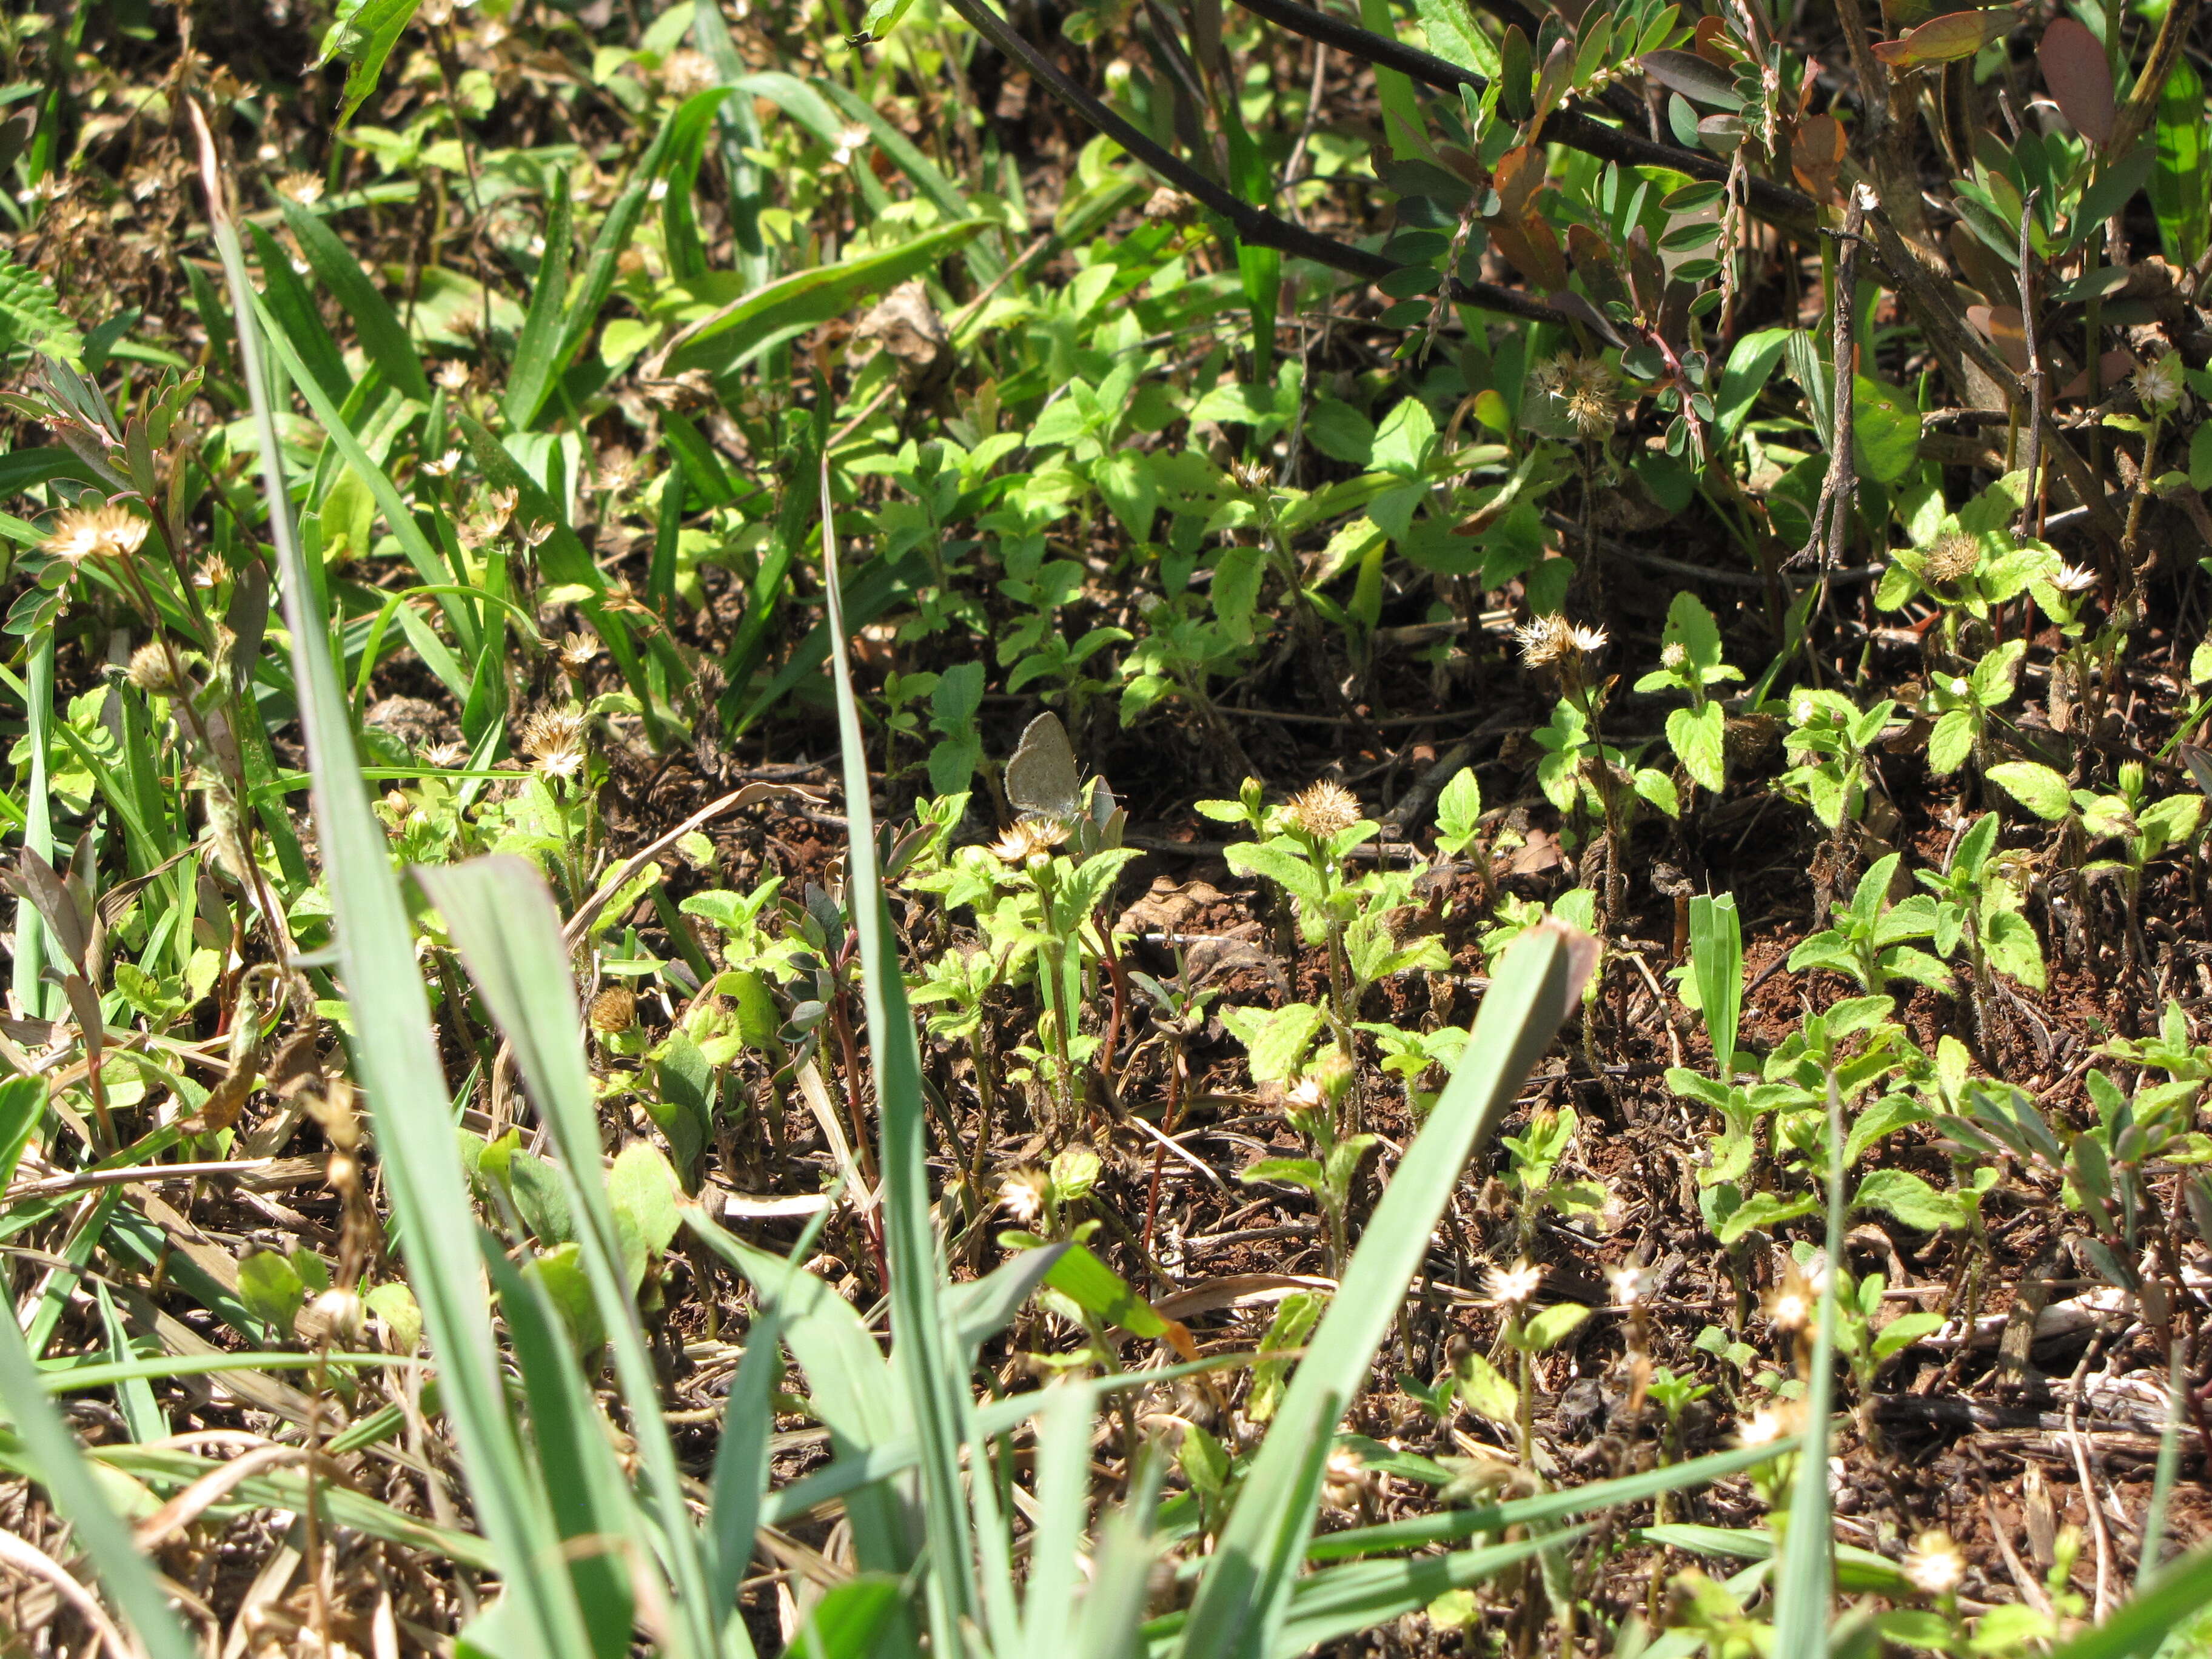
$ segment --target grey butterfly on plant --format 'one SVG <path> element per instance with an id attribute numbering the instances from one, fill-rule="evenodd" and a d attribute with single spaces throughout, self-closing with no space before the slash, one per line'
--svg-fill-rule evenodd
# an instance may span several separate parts
<path id="1" fill-rule="evenodd" d="M 1004 782 L 1007 799 L 1017 810 L 1068 823 L 1084 812 L 1084 799 L 1080 768 L 1061 720 L 1048 710 L 1036 716 L 1027 726 L 1016 750 L 1005 766 Z"/>

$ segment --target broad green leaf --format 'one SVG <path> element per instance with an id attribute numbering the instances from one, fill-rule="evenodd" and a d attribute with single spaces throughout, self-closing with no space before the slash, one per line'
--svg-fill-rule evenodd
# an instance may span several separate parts
<path id="1" fill-rule="evenodd" d="M 1883 484 L 1895 483 L 1908 475 L 1917 462 L 1921 427 L 1917 411 L 1898 389 L 1862 374 L 1854 378 L 1852 428 L 1856 463 L 1862 473 Z"/>
<path id="2" fill-rule="evenodd" d="M 2212 176 L 2209 176 L 2205 138 L 2206 114 L 2203 81 L 2185 55 L 2173 61 L 2157 102 L 2154 136 L 2156 158 L 2147 190 L 2156 216 L 2166 258 L 2180 269 L 2193 268 L 2212 238 Z M 2196 439 L 2212 428 L 2201 425 L 2192 438 L 2191 455 L 2191 483 L 2198 489 Z"/>
<path id="3" fill-rule="evenodd" d="M 1937 1190 L 1921 1176 L 1904 1170 L 1875 1170 L 1862 1181 L 1853 1200 L 1854 1209 L 1877 1208 L 1918 1231 L 1939 1231 L 1966 1224 L 1967 1207 L 1957 1194 Z"/>
<path id="4" fill-rule="evenodd" d="M 1665 724 L 1668 742 L 1692 782 L 1717 793 L 1724 788 L 1726 781 L 1725 758 L 1726 715 L 1719 702 L 1708 702 L 1699 708 L 1672 709 Z"/>
<path id="5" fill-rule="evenodd" d="M 2073 809 L 2070 789 L 2064 777 L 2051 768 L 2038 762 L 2006 762 L 1990 767 L 1986 775 L 2021 804 L 2045 821 L 2057 822 L 2065 817 Z"/>

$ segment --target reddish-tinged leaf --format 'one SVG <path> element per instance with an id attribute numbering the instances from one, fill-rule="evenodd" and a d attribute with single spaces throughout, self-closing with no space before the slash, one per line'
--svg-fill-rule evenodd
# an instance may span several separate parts
<path id="1" fill-rule="evenodd" d="M 1966 314 L 1970 324 L 1990 340 L 2007 363 L 2017 373 L 2026 373 L 2030 366 L 2021 313 L 2016 306 L 1977 305 L 1968 306 Z"/>
<path id="2" fill-rule="evenodd" d="M 2049 24 L 2038 47 L 2038 59 L 2045 83 L 2060 109 L 2076 132 L 2100 147 L 2109 141 L 2115 125 L 2116 106 L 2112 76 L 2105 49 L 2086 26 L 2071 16 L 2062 15 Z"/>
<path id="3" fill-rule="evenodd" d="M 1904 70 L 1969 58 L 2008 32 L 2016 21 L 2010 10 L 1978 10 L 1950 13 L 1931 19 L 1897 40 L 1874 43 L 1875 55 L 1893 69 Z"/>

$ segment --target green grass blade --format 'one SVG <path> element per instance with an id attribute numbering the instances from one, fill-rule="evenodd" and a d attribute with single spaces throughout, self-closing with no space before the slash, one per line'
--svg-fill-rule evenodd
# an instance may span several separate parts
<path id="1" fill-rule="evenodd" d="M 697 368 L 716 377 L 733 373 L 775 345 L 851 310 L 865 296 L 890 289 L 930 269 L 980 234 L 991 222 L 971 217 L 936 228 L 887 248 L 833 264 L 797 272 L 742 296 L 667 356 L 666 372 L 678 374 Z"/>
<path id="2" fill-rule="evenodd" d="M 782 1337 L 805 1374 L 813 1413 L 830 1430 L 840 1469 L 848 1462 L 895 1448 L 881 1473 L 852 1480 L 820 1497 L 846 1495 L 860 1565 L 902 1572 L 913 1565 L 913 1550 L 898 1492 L 874 1483 L 915 1466 L 918 1448 L 903 1395 L 866 1321 L 825 1283 L 779 1255 L 744 1243 L 705 1217 L 696 1206 L 684 1206 L 685 1224 L 751 1283 L 763 1303 L 777 1317 Z"/>
<path id="3" fill-rule="evenodd" d="M 1138 1659 L 1148 1650 L 1142 1620 L 1149 1597 L 1149 1579 L 1158 1550 L 1152 1528 L 1161 1473 L 1161 1459 L 1149 1449 L 1139 1460 L 1129 1497 L 1100 1527 L 1094 1557 L 1094 1570 L 1076 1627 L 1078 1659 Z"/>
<path id="4" fill-rule="evenodd" d="M 2136 1595 L 2103 1624 L 2082 1633 L 2052 1654 L 2051 1659 L 2125 1659 L 2154 1651 L 2163 1638 L 2191 1616 L 2212 1605 L 2212 1549 L 2207 1549 L 2168 1565 L 2152 1589 Z"/>
<path id="5" fill-rule="evenodd" d="M 1833 1572 L 1828 1474 L 1829 1421 L 1833 1406 L 1837 1288 L 1842 1263 L 1844 1210 L 1842 1104 L 1833 1074 L 1828 1080 L 1829 1161 L 1826 1270 L 1805 1406 L 1806 1421 L 1776 1581 L 1775 1635 L 1777 1659 L 1824 1659 L 1827 1647 Z"/>
<path id="6" fill-rule="evenodd" d="M 1260 1659 L 1272 1651 L 1310 1528 L 1322 1464 L 1312 1450 L 1332 1443 L 1337 1414 L 1368 1381 L 1370 1364 L 1429 1246 L 1431 1234 L 1468 1160 L 1491 1135 L 1525 1077 L 1575 1003 L 1595 957 L 1590 940 L 1561 926 L 1550 923 L 1525 935 L 1504 956 L 1487 992 L 1461 1060 L 1423 1128 L 1397 1167 L 1249 1470 L 1192 1609 L 1182 1651 L 1196 1659 Z"/>
<path id="7" fill-rule="evenodd" d="M 53 853 L 47 758 L 52 728 L 55 633 L 46 629 L 33 644 L 27 667 L 27 718 L 29 732 L 29 772 L 22 848 L 51 862 Z M 10 980 L 18 1006 L 31 1018 L 49 1018 L 57 1012 L 61 988 L 47 986 L 43 976 L 48 957 L 46 924 L 31 902 L 24 897 L 15 906 L 15 944 Z"/>
<path id="8" fill-rule="evenodd" d="M 1076 1556 L 1083 1540 L 1089 1504 L 1089 1463 L 1093 1412 L 1088 1399 L 1077 1390 L 1062 1387 L 1048 1390 L 1053 1400 L 1044 1409 L 1036 1436 L 1036 1493 L 1039 1513 L 1030 1540 L 1030 1571 L 1023 1597 L 1023 1647 L 1030 1655 L 1064 1653 L 1068 1649 L 1078 1579 Z"/>
<path id="9" fill-rule="evenodd" d="M 581 1046 L 582 1022 L 558 913 L 542 875 L 520 858 L 498 854 L 453 866 L 417 869 L 416 880 L 439 906 L 460 957 L 514 1052 L 530 1094 L 550 1133 L 575 1222 L 582 1261 L 630 1413 L 629 1420 L 674 1581 L 678 1613 L 689 1620 L 690 1651 L 711 1654 L 716 1644 L 708 1606 L 705 1562 L 684 1500 L 680 1468 L 659 1403 L 659 1378 L 623 1267 L 623 1249 L 602 1169 L 595 1097 Z"/>
<path id="10" fill-rule="evenodd" d="M 1292 1594 L 1290 1610 L 1271 1650 L 1271 1659 L 1291 1659 L 1329 1642 L 1384 1624 L 1422 1607 L 1451 1589 L 1469 1588 L 1532 1556 L 1571 1541 L 1589 1530 L 1585 1527 L 1462 1552 L 1399 1560 L 1358 1562 L 1322 1571 L 1300 1581 Z"/>
<path id="11" fill-rule="evenodd" d="M 934 1644 L 939 1652 L 953 1653 L 963 1624 L 981 1623 L 1000 1650 L 1012 1652 L 1018 1631 L 1008 1544 L 997 1515 L 994 1482 L 982 1478 L 963 1483 L 961 1449 L 963 1440 L 981 1453 L 981 1439 L 973 1432 L 973 1401 L 940 1291 L 946 1273 L 933 1220 L 919 1049 L 883 891 L 870 794 L 870 781 L 847 644 L 827 457 L 818 470 L 823 558 L 848 824 L 848 881 L 863 970 L 863 992 L 878 1122 L 884 1244 L 889 1269 L 894 1367 L 905 1391 L 922 1451 L 922 1486 L 933 1571 L 927 1587 Z M 961 1525 L 972 1503 L 974 1526 Z"/>
<path id="12" fill-rule="evenodd" d="M 129 1528 L 108 1504 L 77 1444 L 45 1395 L 11 1308 L 0 1319 L 0 1405 L 4 1405 L 40 1483 L 76 1530 L 77 1545 L 92 1560 L 113 1601 L 153 1659 L 197 1659 L 198 1651 L 171 1610 Z"/>
<path id="13" fill-rule="evenodd" d="M 1727 894 L 1716 898 L 1700 895 L 1691 899 L 1689 921 L 1692 962 L 1702 1014 L 1715 1054 L 1715 1073 L 1725 1085 L 1732 1081 L 1743 990 L 1741 939 L 1734 896 Z"/>
<path id="14" fill-rule="evenodd" d="M 1771 1461 L 1796 1449 L 1796 1441 L 1787 1437 L 1764 1446 L 1738 1449 L 1635 1474 L 1485 1508 L 1455 1510 L 1327 1534 L 1311 1540 L 1306 1553 L 1310 1560 L 1340 1559 L 1454 1540 L 1484 1532 L 1548 1521 L 1638 1501 L 1665 1492 L 1712 1481 Z"/>
<path id="15" fill-rule="evenodd" d="M 267 231 L 250 226 L 264 285 L 256 301 L 273 338 L 281 337 L 292 349 L 286 370 L 304 390 L 309 382 L 334 404 L 343 404 L 356 386 L 338 348 L 321 319 L 312 294 L 292 267 L 289 254 Z"/>
<path id="16" fill-rule="evenodd" d="M 622 254 L 626 251 L 649 202 L 653 185 L 662 175 L 671 155 L 682 147 L 690 131 L 711 119 L 730 94 L 726 86 L 699 93 L 682 103 L 665 121 L 631 177 L 608 212 L 568 309 L 545 392 L 573 363 L 591 332 L 615 283 Z M 522 424 L 524 429 L 535 422 L 535 408 Z"/>
<path id="17" fill-rule="evenodd" d="M 781 1317 L 772 1306 L 757 1315 L 746 1333 L 744 1352 L 729 1390 L 720 1441 L 716 1449 L 709 1515 L 709 1561 L 711 1606 L 732 1609 L 732 1620 L 742 1627 L 742 1619 L 736 1612 L 738 1589 L 751 1555 L 762 1503 L 769 1479 L 769 1437 L 775 1425 L 775 1394 L 781 1377 Z"/>
<path id="18" fill-rule="evenodd" d="M 384 469 L 378 465 L 343 416 L 340 404 L 315 384 L 292 344 L 274 330 L 264 337 L 309 405 L 338 455 L 366 484 L 408 561 L 425 586 L 451 584 L 455 574 L 427 537 Z M 265 328 L 272 321 L 257 295 L 252 308 Z M 463 641 L 465 649 L 473 639 Z"/>
<path id="19" fill-rule="evenodd" d="M 408 397 L 428 404 L 433 394 L 416 350 L 391 305 L 356 258 L 323 218 L 288 198 L 280 204 L 287 223 L 304 255 L 350 321 L 365 356 L 380 370 L 386 380 Z"/>
<path id="20" fill-rule="evenodd" d="M 629 1570 L 651 1557 L 650 1542 L 645 1540 L 608 1437 L 608 1427 L 578 1366 L 559 1314 L 540 1281 L 518 1269 L 495 1244 L 488 1242 L 484 1253 L 528 1403 L 534 1458 L 542 1474 L 553 1521 L 568 1547 L 567 1566 L 597 1659 L 618 1659 L 629 1648 L 635 1610 Z"/>
<path id="21" fill-rule="evenodd" d="M 556 176 L 544 233 L 544 246 L 522 329 L 517 337 L 514 363 L 502 408 L 513 431 L 527 431 L 544 401 L 560 369 L 559 349 L 564 331 L 564 309 L 568 298 L 571 252 L 572 210 L 566 171 L 558 171 Z"/>
<path id="22" fill-rule="evenodd" d="M 439 1364 L 442 1406 L 466 1462 L 478 1522 L 498 1554 L 519 1656 L 549 1659 L 584 1650 L 584 1626 L 566 1575 L 556 1570 L 561 1547 L 539 1502 L 509 1415 L 476 1247 L 477 1224 L 453 1144 L 450 1103 L 406 913 L 385 835 L 373 814 L 352 744 L 345 695 L 325 646 L 325 619 L 307 610 L 312 586 L 295 533 L 274 410 L 264 394 L 256 307 L 214 154 L 203 125 L 200 146 L 212 225 L 236 314 L 242 372 L 253 403 L 268 510 L 313 780 L 312 801 L 334 910 L 338 953 L 357 1038 L 353 1057 L 368 1100 L 382 1172 L 399 1225 L 402 1249 Z"/>
<path id="23" fill-rule="evenodd" d="M 2185 1344 L 2176 1336 L 2169 1348 L 2167 1415 L 2161 1433 L 2151 1497 L 2146 1507 L 2136 1584 L 2138 1593 L 2147 1589 L 2158 1574 L 2167 1537 L 2168 1511 L 2179 1470 L 2180 1446 L 2187 1410 L 2187 1390 L 2190 1385 Z"/>

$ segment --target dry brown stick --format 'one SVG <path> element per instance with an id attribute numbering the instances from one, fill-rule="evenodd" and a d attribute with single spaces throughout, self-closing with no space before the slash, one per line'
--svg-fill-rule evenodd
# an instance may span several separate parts
<path id="1" fill-rule="evenodd" d="M 1852 194 L 1839 234 L 1832 310 L 1832 392 L 1830 427 L 1830 460 L 1808 540 L 1796 562 L 1819 559 L 1821 582 L 1825 586 L 1829 573 L 1841 562 L 1856 483 L 1854 450 L 1854 314 L 1857 258 L 1869 207 L 1875 199 L 1872 190 L 1860 185 Z"/>

